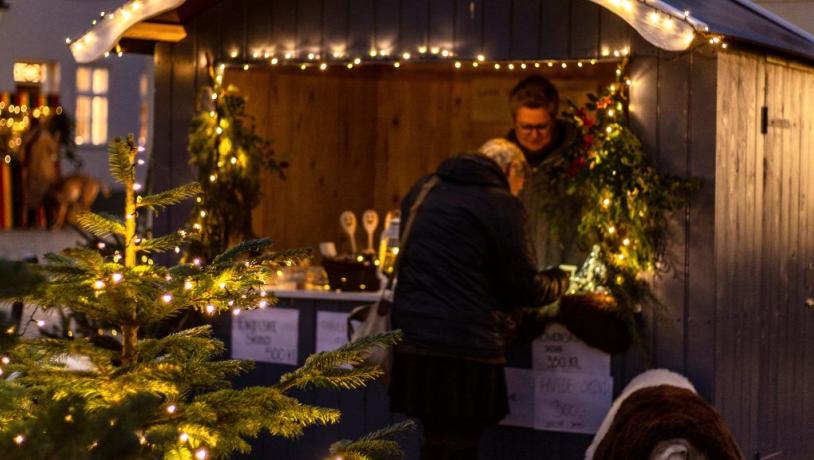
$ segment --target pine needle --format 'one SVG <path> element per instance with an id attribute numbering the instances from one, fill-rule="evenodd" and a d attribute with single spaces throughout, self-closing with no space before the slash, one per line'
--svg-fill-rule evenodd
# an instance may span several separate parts
<path id="1" fill-rule="evenodd" d="M 196 182 L 191 182 L 170 190 L 142 197 L 135 207 L 140 208 L 145 208 L 154 211 L 164 208 L 171 205 L 177 204 L 187 199 L 199 195 L 202 191 L 200 184 Z"/>

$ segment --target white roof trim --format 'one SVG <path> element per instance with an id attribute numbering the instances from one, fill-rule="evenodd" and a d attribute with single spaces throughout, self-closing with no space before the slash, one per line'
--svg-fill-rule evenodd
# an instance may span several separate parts
<path id="1" fill-rule="evenodd" d="M 79 63 L 88 63 L 100 58 L 114 47 L 124 33 L 131 27 L 143 21 L 174 9 L 182 4 L 187 0 L 131 0 L 113 12 L 104 16 L 95 26 L 78 39 L 71 43 L 70 48 L 74 58 Z"/>
<path id="2" fill-rule="evenodd" d="M 660 48 L 671 51 L 683 51 L 689 48 L 698 32 L 703 33 L 709 31 L 706 24 L 660 0 L 653 0 L 646 2 L 639 0 L 590 0 L 613 12 L 641 34 L 648 42 Z"/>

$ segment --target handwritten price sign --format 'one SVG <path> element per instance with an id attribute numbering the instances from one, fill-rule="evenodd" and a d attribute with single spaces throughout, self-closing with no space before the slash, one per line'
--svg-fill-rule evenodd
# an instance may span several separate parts
<path id="1" fill-rule="evenodd" d="M 275 308 L 245 311 L 239 315 L 232 318 L 232 358 L 237 359 L 244 359 L 262 362 L 296 365 L 298 356 L 298 341 L 299 311 L 294 309 Z"/>

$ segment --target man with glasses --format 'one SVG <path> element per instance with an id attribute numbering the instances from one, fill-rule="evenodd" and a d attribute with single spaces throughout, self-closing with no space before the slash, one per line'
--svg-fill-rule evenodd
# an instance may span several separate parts
<path id="1" fill-rule="evenodd" d="M 551 196 L 551 171 L 563 162 L 562 149 L 571 144 L 576 136 L 576 127 L 566 120 L 558 118 L 559 102 L 559 93 L 550 81 L 541 75 L 530 75 L 519 82 L 511 91 L 509 97 L 512 114 L 513 128 L 505 137 L 521 148 L 531 170 L 521 197 L 528 214 L 529 234 L 536 251 L 537 260 L 540 267 L 557 264 L 579 262 L 579 255 L 574 254 L 574 239 L 577 221 L 573 229 L 558 229 L 556 238 L 552 238 L 552 230 L 544 221 L 541 211 L 544 201 L 564 199 L 564 196 Z M 567 212 L 568 203 L 563 203 L 563 211 Z"/>

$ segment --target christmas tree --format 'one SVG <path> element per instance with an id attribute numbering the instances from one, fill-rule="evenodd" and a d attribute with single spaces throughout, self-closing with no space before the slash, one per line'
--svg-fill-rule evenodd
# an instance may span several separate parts
<path id="1" fill-rule="evenodd" d="M 190 163 L 197 171 L 202 190 L 192 211 L 191 222 L 200 234 L 199 242 L 191 245 L 185 258 L 200 257 L 208 261 L 227 248 L 231 242 L 253 238 L 252 223 L 252 210 L 259 204 L 261 179 L 264 171 L 277 172 L 282 179 L 287 162 L 277 160 L 270 142 L 257 134 L 253 119 L 246 111 L 246 100 L 233 85 L 223 86 L 222 66 L 217 74 L 210 64 L 209 70 L 211 85 L 203 88 L 200 97 L 198 111 L 191 124 L 188 149 L 190 156 Z"/>
<path id="2" fill-rule="evenodd" d="M 21 338 L 16 324 L 5 323 L 0 344 L 0 452 L 17 459 L 71 458 L 116 459 L 143 458 L 186 459 L 220 458 L 251 450 L 248 440 L 264 431 L 276 436 L 297 437 L 310 425 L 338 422 L 339 410 L 305 405 L 287 394 L 292 390 L 315 386 L 333 388 L 356 388 L 381 375 L 381 369 L 363 364 L 364 354 L 373 347 L 390 346 L 397 338 L 396 332 L 357 341 L 332 352 L 323 352 L 310 356 L 301 368 L 283 376 L 277 385 L 232 389 L 228 378 L 252 368 L 250 362 L 218 359 L 225 349 L 206 325 L 159 337 L 149 337 L 143 332 L 155 324 L 194 308 L 207 316 L 236 309 L 270 308 L 276 299 L 262 289 L 268 274 L 307 255 L 302 251 L 271 252 L 269 239 L 244 242 L 223 252 L 206 264 L 198 260 L 169 268 L 152 263 L 151 254 L 175 249 L 198 235 L 183 231 L 155 238 L 138 236 L 135 223 L 139 213 L 156 211 L 198 195 L 202 190 L 195 182 L 154 195 L 138 196 L 134 190 L 134 167 L 138 150 L 132 137 L 110 143 L 109 158 L 111 175 L 125 187 L 124 219 L 85 212 L 77 218 L 83 230 L 99 236 L 118 235 L 124 242 L 124 251 L 106 256 L 87 248 L 68 249 L 59 255 L 49 254 L 42 265 L 0 264 L 1 271 L 22 282 L 17 288 L 0 289 L 0 298 L 20 298 L 43 309 L 70 309 L 101 325 L 96 334 L 88 336 L 68 331 L 63 338 Z M 341 444 L 360 458 L 376 458 L 365 453 L 365 448 L 383 449 L 392 454 L 394 445 L 375 434 L 366 444 Z"/>

